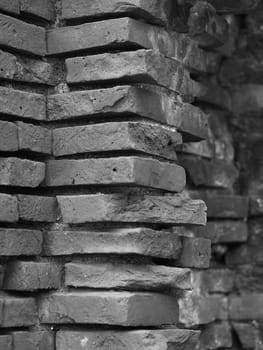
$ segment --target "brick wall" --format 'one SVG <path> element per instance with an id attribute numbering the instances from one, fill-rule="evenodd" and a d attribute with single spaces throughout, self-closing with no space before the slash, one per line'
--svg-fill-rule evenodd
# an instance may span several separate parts
<path id="1" fill-rule="evenodd" d="M 262 133 L 260 129 L 262 68 L 260 60 L 260 10 L 255 11 L 255 1 L 195 1 L 141 0 L 121 2 L 117 1 L 61 0 L 0 0 L 0 315 L 0 349 L 12 350 L 181 349 L 261 349 L 260 325 L 263 315 L 260 305 L 262 298 L 260 237 L 262 208 L 260 156 L 258 150 L 261 144 Z"/>

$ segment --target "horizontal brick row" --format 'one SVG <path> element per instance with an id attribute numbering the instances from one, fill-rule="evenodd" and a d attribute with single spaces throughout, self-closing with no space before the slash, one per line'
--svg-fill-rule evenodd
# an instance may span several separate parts
<path id="1" fill-rule="evenodd" d="M 55 345 L 54 334 L 48 331 L 36 331 L 32 332 L 24 331 L 17 331 L 7 335 L 0 335 L 0 345 L 3 349 L 10 350 L 32 350 L 41 349 L 50 350 L 54 350 Z"/>

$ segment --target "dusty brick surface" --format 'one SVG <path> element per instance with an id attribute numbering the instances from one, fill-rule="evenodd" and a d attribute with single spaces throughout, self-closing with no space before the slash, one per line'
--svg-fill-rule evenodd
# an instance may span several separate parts
<path id="1" fill-rule="evenodd" d="M 20 10 L 19 4 L 19 0 L 2 0 L 0 5 L 0 9 L 4 11 L 9 12 L 13 14 L 19 14 Z"/>
<path id="2" fill-rule="evenodd" d="M 20 8 L 21 12 L 23 12 L 40 17 L 46 20 L 51 21 L 55 20 L 55 9 L 54 2 L 51 0 L 20 0 Z"/>
<path id="3" fill-rule="evenodd" d="M 12 152 L 13 151 L 17 151 L 19 147 L 18 142 L 18 135 L 16 125 L 12 123 L 5 121 L 0 121 L 0 151 L 8 151 Z"/>
<path id="4" fill-rule="evenodd" d="M 75 323 L 84 324 L 94 324 L 128 326 L 153 326 L 177 323 L 178 311 L 176 298 L 160 294 L 148 293 L 114 292 L 85 292 L 83 293 L 66 293 L 68 294 L 59 293 L 51 295 L 42 301 L 40 307 L 40 319 L 42 323 L 69 324 Z"/>
<path id="5" fill-rule="evenodd" d="M 12 350 L 12 336 L 10 335 L 0 335 L 0 346 L 4 349 L 8 350 Z"/>
<path id="6" fill-rule="evenodd" d="M 19 215 L 20 219 L 27 221 L 40 222 L 52 222 L 56 221 L 57 215 L 57 203 L 55 197 L 51 197 L 24 195 L 18 195 L 18 205 Z"/>
<path id="7" fill-rule="evenodd" d="M 0 221 L 3 222 L 17 222 L 19 217 L 18 211 L 18 207 L 17 198 L 14 196 L 13 196 L 6 194 L 1 193 L 0 196 Z"/>
<path id="8" fill-rule="evenodd" d="M 43 350 L 54 350 L 55 348 L 55 343 L 54 334 L 51 333 L 53 332 L 44 331 L 34 332 L 18 331 L 20 332 L 16 332 L 12 333 L 13 339 L 13 344 L 14 350 L 34 350 L 38 349 Z"/>
<path id="9" fill-rule="evenodd" d="M 182 241 L 182 247 L 183 247 L 181 255 L 179 261 L 178 261 L 181 266 L 188 267 L 201 268 L 201 269 L 209 267 L 211 255 L 211 245 L 210 240 L 206 239 L 201 239 L 190 237 L 181 237 Z"/>
<path id="10" fill-rule="evenodd" d="M 51 154 L 52 152 L 51 147 L 52 149 L 52 135 L 51 130 L 43 127 L 37 126 L 30 124 L 21 122 L 17 122 L 18 133 L 19 143 L 19 149 L 23 150 L 27 150 L 35 152 L 47 154 Z"/>
<path id="11" fill-rule="evenodd" d="M 0 302 L 2 313 L 1 311 L 0 323 L 1 327 L 5 328 L 10 327 L 25 327 L 34 325 L 37 319 L 37 309 L 35 301 L 33 298 L 20 298 L 12 297 L 6 296 L 8 297 L 1 297 Z"/>

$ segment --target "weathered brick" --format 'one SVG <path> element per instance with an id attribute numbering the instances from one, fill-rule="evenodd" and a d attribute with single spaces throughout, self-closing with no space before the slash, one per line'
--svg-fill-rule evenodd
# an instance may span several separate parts
<path id="1" fill-rule="evenodd" d="M 161 290 L 166 288 L 181 289 L 191 289 L 191 277 L 189 269 L 174 268 L 164 266 L 146 265 L 132 265 L 122 264 L 118 265 L 114 264 L 78 264 L 70 263 L 65 265 L 65 283 L 67 286 L 103 289 L 112 289 L 139 290 Z"/>
<path id="2" fill-rule="evenodd" d="M 28 119 L 43 120 L 46 118 L 46 110 L 45 101 L 46 99 L 44 95 L 34 93 L 30 93 L 17 90 L 11 89 L 4 87 L 0 87 L 0 113 L 9 115 Z"/>
<path id="3" fill-rule="evenodd" d="M 35 187 L 39 186 L 44 179 L 45 175 L 45 163 L 11 157 L 7 158 L 0 158 L 0 185 L 14 186 L 27 187 Z"/>
<path id="4" fill-rule="evenodd" d="M 250 294 L 239 296 L 231 296 L 229 299 L 229 318 L 235 320 L 262 320 L 263 318 L 263 311 L 261 307 L 258 305 L 262 305 L 263 299 L 263 294 L 259 294 L 253 293 L 255 294 Z"/>
<path id="5" fill-rule="evenodd" d="M 256 345 L 256 326 L 255 328 L 252 324 L 246 323 L 242 323 L 232 322 L 232 325 L 236 334 L 237 334 L 239 340 L 242 346 L 242 348 L 248 349 L 252 348 L 254 349 Z"/>
<path id="6" fill-rule="evenodd" d="M 195 271 L 193 274 L 193 283 L 194 287 L 203 292 L 216 293 L 228 293 L 232 291 L 234 287 L 235 273 L 234 271 L 224 268 L 218 269 L 212 268 L 205 271 Z"/>
<path id="7" fill-rule="evenodd" d="M 122 222 L 160 223 L 181 224 L 197 224 L 204 225 L 206 221 L 206 207 L 203 202 L 198 200 L 194 201 L 185 199 L 180 195 L 166 196 L 165 197 L 145 195 L 140 195 L 128 196 L 120 194 L 107 195 L 101 194 L 96 195 L 64 196 L 57 196 L 63 220 L 66 223 L 79 223 L 105 221 Z"/>
<path id="8" fill-rule="evenodd" d="M 45 36 L 45 29 L 41 27 L 33 25 L 11 17 L 1 14 L 0 15 L 0 45 L 3 46 L 33 54 L 41 56 L 45 55 L 46 51 Z"/>
<path id="9" fill-rule="evenodd" d="M 237 221 L 226 220 L 222 221 L 209 221 L 205 227 L 196 229 L 196 234 L 200 237 L 207 238 L 211 240 L 212 244 L 222 243 L 245 242 L 248 237 L 247 227 L 247 223 L 243 221 Z"/>
<path id="10" fill-rule="evenodd" d="M 190 142 L 184 143 L 181 145 L 177 146 L 177 151 L 179 155 L 180 152 L 180 156 L 179 159 L 183 159 L 184 157 L 195 156 L 206 158 L 210 160 L 214 157 L 215 157 L 215 150 L 214 143 L 210 142 L 210 140 L 203 140 L 199 142 Z M 202 161 L 201 158 L 200 161 Z"/>
<path id="11" fill-rule="evenodd" d="M 231 95 L 232 99 L 232 109 L 234 114 L 239 115 L 248 116 L 255 113 L 261 115 L 263 108 L 263 103 L 262 94 L 263 90 L 262 85 L 252 84 L 245 85 L 241 85 L 237 88 L 233 90 Z"/>
<path id="12" fill-rule="evenodd" d="M 17 198 L 14 196 L 13 196 L 6 194 L 0 193 L 0 222 L 17 222 L 19 217 L 18 212 L 18 207 Z"/>
<path id="13" fill-rule="evenodd" d="M 132 229 L 128 229 L 114 230 L 106 232 L 97 231 L 55 231 L 47 232 L 44 236 L 44 242 L 43 253 L 46 255 L 55 255 L 92 254 L 115 254 L 120 255 L 131 254 L 176 260 L 179 256 L 181 249 L 181 242 L 177 234 L 166 231 L 156 231 L 146 228 L 134 228 Z"/>
<path id="14" fill-rule="evenodd" d="M 4 285 L 4 289 L 8 290 L 23 291 L 32 291 L 40 289 L 57 289 L 60 285 L 60 269 L 58 265 L 49 263 L 33 262 L 28 262 L 16 261 L 8 264 L 5 282 Z"/>
<path id="15" fill-rule="evenodd" d="M 52 137 L 51 130 L 43 127 L 37 126 L 30 124 L 21 122 L 17 122 L 18 133 L 19 143 L 19 150 L 25 150 L 42 153 L 47 154 L 52 154 Z"/>
<path id="16" fill-rule="evenodd" d="M 210 263 L 211 253 L 211 245 L 210 240 L 206 239 L 189 237 L 181 237 L 182 241 L 182 252 L 179 260 L 178 261 L 181 266 L 187 267 L 204 268 L 208 268 Z"/>
<path id="17" fill-rule="evenodd" d="M 174 100 L 162 94 L 158 94 L 148 90 L 137 87 L 129 86 L 117 86 L 112 88 L 74 92 L 52 95 L 48 97 L 48 120 L 58 120 L 85 117 L 85 119 L 96 118 L 103 116 L 104 118 L 109 116 L 116 115 L 121 116 L 125 113 L 134 115 L 168 124 L 177 128 L 177 129 L 186 133 L 192 138 L 201 139 L 206 138 L 207 134 L 207 117 L 200 109 L 189 104 L 179 104 Z"/>
<path id="18" fill-rule="evenodd" d="M 45 222 L 52 222 L 56 221 L 57 215 L 57 203 L 55 197 L 34 196 L 28 195 L 18 195 L 18 202 L 19 218 L 26 221 Z"/>
<path id="19" fill-rule="evenodd" d="M 159 125 L 145 122 L 113 122 L 83 126 L 60 128 L 53 130 L 53 153 L 55 157 L 74 154 L 90 152 L 123 151 L 137 151 L 160 156 L 168 159 L 175 160 L 177 159 L 175 147 L 182 142 L 182 137 L 175 129 L 163 125 Z"/>
<path id="20" fill-rule="evenodd" d="M 8 52 L 0 50 L 0 77 L 4 79 L 18 81 L 34 83 L 53 85 L 55 80 L 54 73 L 52 65 L 44 61 L 35 59 L 17 56 Z"/>
<path id="21" fill-rule="evenodd" d="M 55 9 L 54 2 L 51 0 L 20 0 L 20 8 L 21 12 L 24 12 L 33 15 L 35 15 L 46 20 L 51 21 L 55 19 Z"/>
<path id="22" fill-rule="evenodd" d="M 19 331 L 21 332 L 16 332 L 12 333 L 13 337 L 13 350 L 54 350 L 55 348 L 55 343 L 54 336 L 55 335 L 50 332 L 46 331 L 28 332 L 24 331 Z"/>
<path id="23" fill-rule="evenodd" d="M 37 309 L 35 301 L 33 298 L 27 298 L 5 297 L 1 296 L 0 301 L 0 308 L 1 312 L 0 319 L 0 326 L 5 328 L 8 327 L 22 327 L 31 326 L 35 324 L 37 320 Z"/>
<path id="24" fill-rule="evenodd" d="M 109 2 L 107 0 L 99 1 L 90 1 L 76 0 L 73 2 L 70 0 L 62 0 L 62 18 L 66 19 L 89 18 L 107 16 L 111 14 L 127 14 L 132 17 L 141 17 L 151 21 L 154 23 L 160 23 L 165 24 L 168 18 L 169 14 L 169 6 L 167 6 L 167 0 L 155 0 L 150 3 L 144 0 L 137 0 L 133 1 L 129 0 L 124 3 L 121 3 L 117 0 L 113 0 Z"/>
<path id="25" fill-rule="evenodd" d="M 205 349 L 211 350 L 221 348 L 231 348 L 232 346 L 232 339 L 231 328 L 228 322 L 221 322 L 219 323 L 214 323 L 206 326 L 201 334 L 199 345 L 198 349 L 202 350 Z"/>
<path id="26" fill-rule="evenodd" d="M 18 135 L 16 125 L 12 123 L 5 121 L 0 121 L 0 151 L 7 151 L 11 152 L 13 151 L 17 151 L 19 147 L 18 144 Z"/>
<path id="27" fill-rule="evenodd" d="M 183 168 L 175 164 L 160 162 L 154 159 L 135 157 L 119 157 L 117 158 L 100 158 L 80 160 L 51 160 L 47 162 L 46 185 L 49 186 L 86 185 L 118 185 L 125 184 L 157 188 L 171 191 L 172 192 L 180 192 L 184 189 L 186 181 L 185 176 L 185 172 Z"/>
<path id="28" fill-rule="evenodd" d="M 219 320 L 226 319 L 227 315 L 227 301 L 225 297 L 220 295 L 208 295 L 206 296 L 198 294 L 194 291 L 185 291 L 184 296 L 178 299 L 179 307 L 179 322 L 183 324 L 187 327 L 192 327 L 198 325 L 207 324 Z"/>
<path id="29" fill-rule="evenodd" d="M 171 346 L 181 348 L 188 350 L 193 349 L 198 339 L 199 333 L 198 331 L 175 329 L 164 329 L 162 330 L 147 330 L 123 331 L 64 331 L 58 331 L 56 339 L 57 350 L 64 350 L 68 349 L 81 350 L 94 350 L 97 348 L 112 347 L 116 349 L 128 350 L 132 349 L 136 350 L 161 349 L 167 349 Z"/>
<path id="30" fill-rule="evenodd" d="M 81 83 L 101 82 L 109 80 L 122 80 L 139 83 L 147 83 L 163 87 L 186 96 L 196 97 L 204 94 L 204 89 L 201 85 L 190 78 L 189 72 L 184 69 L 182 64 L 177 61 L 164 56 L 151 50 L 136 50 L 138 51 L 122 52 L 113 54 L 109 53 L 82 57 L 72 58 L 66 59 L 67 77 L 68 84 Z"/>
<path id="31" fill-rule="evenodd" d="M 8 256 L 31 255 L 36 255 L 40 254 L 42 247 L 42 235 L 41 231 L 34 230 L 20 229 L 16 229 L 0 228 L 0 256 Z"/>
<path id="32" fill-rule="evenodd" d="M 69 324 L 73 323 L 86 324 L 116 325 L 123 326 L 151 326 L 175 324 L 178 318 L 178 306 L 175 298 L 170 296 L 153 293 L 110 292 L 84 292 L 80 293 L 69 293 L 65 294 L 61 293 L 54 294 L 42 300 L 40 304 L 40 319 L 41 323 Z"/>
<path id="33" fill-rule="evenodd" d="M 0 335 L 0 348 L 2 349 L 9 350 L 13 350 L 12 343 L 12 336 L 10 335 Z"/>
<path id="34" fill-rule="evenodd" d="M 4 11 L 9 12 L 13 14 L 19 14 L 20 10 L 19 5 L 19 0 L 1 0 L 0 9 Z"/>

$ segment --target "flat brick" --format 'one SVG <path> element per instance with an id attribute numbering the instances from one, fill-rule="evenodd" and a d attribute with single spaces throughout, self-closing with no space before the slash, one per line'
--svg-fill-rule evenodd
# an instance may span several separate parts
<path id="1" fill-rule="evenodd" d="M 46 20 L 51 21 L 55 20 L 55 6 L 53 1 L 51 0 L 20 0 L 20 8 L 21 12 L 23 12 L 28 13 L 28 14 L 37 16 Z"/>
<path id="2" fill-rule="evenodd" d="M 46 154 L 52 154 L 52 135 L 51 130 L 43 127 L 37 126 L 30 124 L 21 122 L 17 122 L 18 133 L 19 143 L 19 149 L 24 150 L 36 152 Z"/>
<path id="3" fill-rule="evenodd" d="M 211 252 L 211 244 L 210 240 L 206 239 L 190 237 L 181 237 L 182 241 L 182 250 L 181 255 L 178 261 L 181 266 L 186 267 L 204 268 L 208 268 L 210 264 Z"/>
<path id="4" fill-rule="evenodd" d="M 50 263 L 32 262 L 28 262 L 16 261 L 8 264 L 6 272 L 6 277 L 4 285 L 4 289 L 8 290 L 21 291 L 32 291 L 40 289 L 55 289 L 59 288 L 60 284 L 60 269 L 58 265 Z"/>
<path id="5" fill-rule="evenodd" d="M 8 52 L 0 50 L 0 77 L 4 79 L 18 81 L 34 83 L 53 85 L 55 80 L 54 77 L 54 73 L 52 65 L 44 61 L 35 59 L 17 56 Z"/>
<path id="6" fill-rule="evenodd" d="M 51 186 L 93 185 L 119 185 L 124 184 L 156 188 L 167 190 L 173 192 L 180 192 L 184 189 L 186 182 L 184 169 L 176 164 L 161 162 L 153 159 L 136 157 L 119 157 L 117 158 L 102 158 L 79 160 L 51 160 L 47 162 L 46 185 Z"/>
<path id="7" fill-rule="evenodd" d="M 41 27 L 33 25 L 11 17 L 4 15 L 0 14 L 0 45 L 6 47 L 13 49 L 20 50 L 24 52 L 40 56 L 44 56 L 46 52 L 45 35 L 45 29 Z"/>
<path id="8" fill-rule="evenodd" d="M 0 113 L 5 114 L 16 117 L 38 120 L 45 120 L 46 116 L 46 110 L 45 101 L 46 99 L 44 95 L 33 93 L 25 92 L 4 87 L 0 87 Z"/>
<path id="9" fill-rule="evenodd" d="M 190 138 L 202 139 L 207 137 L 207 116 L 198 108 L 186 103 L 179 104 L 174 100 L 162 94 L 155 93 L 146 89 L 130 86 L 117 86 L 112 88 L 73 92 L 53 95 L 48 97 L 48 120 L 61 120 L 85 117 L 88 121 L 91 117 L 111 117 L 115 115 L 121 116 L 125 113 L 134 115 L 171 125 L 184 132 L 190 135 Z"/>
<path id="10" fill-rule="evenodd" d="M 165 295 L 153 293 L 110 292 L 99 292 L 94 292 L 70 293 L 65 294 L 61 293 L 54 294 L 42 300 L 40 304 L 40 319 L 41 323 L 65 324 L 95 324 L 108 325 L 131 326 L 151 326 L 175 324 L 178 318 L 178 306 L 175 298 Z"/>
<path id="11" fill-rule="evenodd" d="M 124 2 L 126 3 L 121 3 L 117 0 L 113 0 L 109 2 L 107 0 L 97 1 L 87 0 L 89 1 L 79 0 L 75 0 L 74 3 L 70 0 L 62 0 L 62 18 L 66 19 L 89 18 L 106 16 L 114 14 L 127 14 L 132 17 L 141 17 L 151 21 L 154 23 L 160 23 L 165 24 L 168 18 L 169 10 L 166 5 L 166 0 L 155 0 L 150 3 L 148 1 L 140 0 L 129 0 Z"/>
<path id="12" fill-rule="evenodd" d="M 206 226 L 202 228 L 196 230 L 196 234 L 200 237 L 209 238 L 213 244 L 223 243 L 223 244 L 239 242 L 243 242 L 247 241 L 248 236 L 247 227 L 247 223 L 243 221 L 237 221 L 226 220 L 222 221 L 212 221 L 208 222 Z"/>
<path id="13" fill-rule="evenodd" d="M 1 312 L 0 319 L 0 326 L 4 328 L 9 327 L 24 327 L 31 326 L 35 324 L 37 320 L 37 309 L 35 301 L 33 298 L 27 298 L 5 297 L 1 296 L 0 301 L 0 308 Z"/>
<path id="14" fill-rule="evenodd" d="M 201 334 L 200 340 L 199 347 L 198 349 L 202 350 L 203 349 L 207 349 L 211 350 L 221 348 L 231 348 L 232 346 L 232 340 L 231 327 L 229 323 L 225 322 L 222 322 L 218 323 L 214 323 L 206 326 Z"/>
<path id="15" fill-rule="evenodd" d="M 242 346 L 242 348 L 249 349 L 255 348 L 256 344 L 256 338 L 257 330 L 255 326 L 251 324 L 247 323 L 244 323 L 232 322 L 232 328 L 233 326 L 235 332 L 237 335 L 240 342 Z"/>
<path id="16" fill-rule="evenodd" d="M 258 305 L 262 305 L 263 299 L 263 294 L 260 294 L 252 293 L 250 294 L 239 296 L 231 296 L 229 299 L 229 318 L 233 320 L 262 320 L 263 318 L 263 311 L 261 307 Z"/>
<path id="17" fill-rule="evenodd" d="M 13 337 L 13 350 L 55 350 L 55 344 L 54 335 L 52 332 L 44 331 L 36 331 L 32 332 L 20 331 L 21 332 L 16 332 L 12 333 Z"/>
<path id="18" fill-rule="evenodd" d="M 19 0 L 1 0 L 0 9 L 1 10 L 12 13 L 13 14 L 19 14 L 20 11 L 19 6 Z"/>
<path id="19" fill-rule="evenodd" d="M 138 51 L 122 52 L 113 54 L 109 53 L 82 57 L 72 58 L 66 59 L 67 79 L 68 84 L 84 83 L 104 82 L 108 80 L 112 81 L 121 80 L 139 83 L 146 83 L 163 87 L 186 96 L 197 97 L 205 93 L 204 89 L 201 85 L 190 78 L 189 72 L 184 69 L 182 64 L 175 60 L 166 57 L 151 50 L 136 50 Z"/>
<path id="20" fill-rule="evenodd" d="M 206 207 L 204 203 L 198 200 L 194 201 L 185 199 L 180 195 L 160 196 L 140 195 L 128 196 L 120 194 L 107 195 L 101 194 L 96 195 L 64 196 L 57 196 L 62 216 L 62 220 L 66 223 L 79 223 L 104 221 L 123 222 L 158 223 L 183 224 L 197 224 L 204 225 L 206 221 Z"/>
<path id="21" fill-rule="evenodd" d="M 162 290 L 166 288 L 181 289 L 191 289 L 191 274 L 189 269 L 176 268 L 163 266 L 147 265 L 109 264 L 78 264 L 70 263 L 65 265 L 65 285 L 73 287 L 79 287 L 103 289 L 112 289 L 139 290 Z"/>
<path id="22" fill-rule="evenodd" d="M 18 202 L 19 218 L 26 221 L 41 222 L 52 222 L 56 221 L 57 215 L 57 203 L 55 197 L 34 196 L 28 195 L 18 195 Z"/>
<path id="23" fill-rule="evenodd" d="M 17 198 L 14 196 L 13 196 L 6 194 L 0 193 L 0 222 L 17 222 L 19 217 L 18 212 L 18 207 Z"/>
<path id="24" fill-rule="evenodd" d="M 10 152 L 17 151 L 19 147 L 18 144 L 18 135 L 16 125 L 12 123 L 5 121 L 0 121 L 0 151 L 8 151 Z"/>
<path id="25" fill-rule="evenodd" d="M 249 84 L 245 85 L 241 85 L 237 88 L 233 90 L 231 97 L 232 97 L 232 110 L 234 114 L 242 116 L 248 116 L 255 113 L 261 115 L 263 108 L 263 101 L 262 97 L 263 89 L 262 85 L 256 84 Z"/>
<path id="26" fill-rule="evenodd" d="M 161 125 L 143 122 L 112 122 L 110 123 L 96 124 L 92 125 L 61 128 L 53 130 L 53 153 L 55 157 L 90 152 L 125 151 L 137 151 L 162 157 L 173 160 L 177 159 L 175 149 L 176 145 L 181 144 L 182 140 L 181 135 L 173 128 Z"/>
<path id="27" fill-rule="evenodd" d="M 12 343 L 12 336 L 10 335 L 0 335 L 0 348 L 2 349 L 9 350 L 13 350 Z"/>
<path id="28" fill-rule="evenodd" d="M 169 345 L 179 349 L 181 347 L 188 350 L 194 348 L 198 338 L 199 332 L 197 331 L 176 329 L 166 329 L 162 330 L 147 330 L 123 331 L 58 331 L 56 339 L 57 350 L 66 350 L 70 349 L 79 350 L 94 350 L 99 347 L 104 346 L 113 347 L 113 349 L 119 348 L 123 350 L 128 350 L 132 349 L 136 350 L 161 349 L 168 349 Z"/>
<path id="29" fill-rule="evenodd" d="M 57 256 L 62 255 L 85 254 L 113 254 L 122 255 L 129 254 L 154 257 L 168 259 L 177 259 L 181 251 L 181 242 L 177 234 L 166 231 L 156 231 L 146 228 L 134 228 L 132 229 L 113 230 L 108 232 L 76 231 L 51 231 L 46 233 L 44 237 L 45 240 L 43 250 L 45 255 Z"/>
<path id="30" fill-rule="evenodd" d="M 202 295 L 198 294 L 194 291 L 185 291 L 184 296 L 178 299 L 179 307 L 179 322 L 183 324 L 187 327 L 191 327 L 199 325 L 208 324 L 217 320 L 225 320 L 227 317 L 227 300 L 224 296 L 220 295 Z"/>
<path id="31" fill-rule="evenodd" d="M 22 229 L 18 229 L 0 228 L 0 256 L 8 256 L 31 255 L 37 255 L 41 253 L 42 245 L 42 235 L 41 231 L 33 230 Z"/>
<path id="32" fill-rule="evenodd" d="M 11 157 L 7 158 L 0 158 L 0 185 L 12 186 L 29 187 L 35 188 L 39 186 L 45 177 L 45 163 Z"/>
<path id="33" fill-rule="evenodd" d="M 210 160 L 215 157 L 215 147 L 214 143 L 209 140 L 203 140 L 199 142 L 190 142 L 182 143 L 184 144 L 178 146 L 177 149 L 178 155 L 180 152 L 180 156 L 179 159 L 184 159 L 184 157 L 189 157 L 196 156 Z M 197 159 L 201 161 L 203 160 L 201 159 Z"/>
<path id="34" fill-rule="evenodd" d="M 205 271 L 195 271 L 193 274 L 193 285 L 199 290 L 203 292 L 214 293 L 228 293 L 232 291 L 234 287 L 235 273 L 234 271 L 224 268 L 218 269 L 212 268 Z"/>

